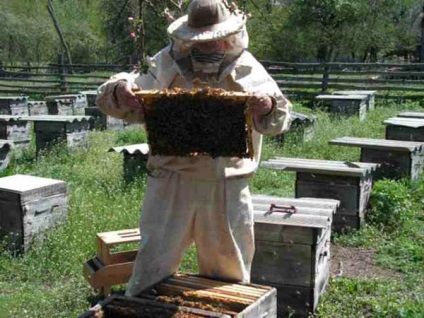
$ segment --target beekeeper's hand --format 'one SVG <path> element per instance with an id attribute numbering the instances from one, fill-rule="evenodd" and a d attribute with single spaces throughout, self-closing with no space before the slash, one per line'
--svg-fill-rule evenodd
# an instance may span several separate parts
<path id="1" fill-rule="evenodd" d="M 247 105 L 251 108 L 251 111 L 252 115 L 261 117 L 269 114 L 273 111 L 275 102 L 274 104 L 272 97 L 268 95 L 259 93 L 255 93 L 254 95 L 250 97 L 247 101 Z"/>

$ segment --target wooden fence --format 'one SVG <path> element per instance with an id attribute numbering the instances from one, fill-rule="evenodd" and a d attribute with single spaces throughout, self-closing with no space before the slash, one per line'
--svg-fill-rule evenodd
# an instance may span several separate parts
<path id="1" fill-rule="evenodd" d="M 359 63 L 292 63 L 269 61 L 261 61 L 269 73 L 273 76 L 284 93 L 292 98 L 311 98 L 323 92 L 330 93 L 334 90 L 376 90 L 378 97 L 384 98 L 420 100 L 424 98 L 424 63 L 416 64 Z M 75 64 L 70 67 L 60 63 L 38 67 L 30 66 L 8 66 L 0 67 L 0 94 L 24 95 L 28 94 L 51 95 L 70 93 L 77 93 L 84 90 L 92 90 L 96 88 L 113 74 L 119 72 L 133 70 L 133 65 L 124 64 L 120 65 L 102 64 Z"/>
<path id="2" fill-rule="evenodd" d="M 51 95 L 77 93 L 81 91 L 98 89 L 96 88 L 108 79 L 113 74 L 119 72 L 132 70 L 133 66 L 129 65 L 95 64 L 75 64 L 71 67 L 61 64 L 50 64 L 45 66 L 6 66 L 0 67 L 0 94 L 15 95 L 25 95 L 34 94 L 44 96 Z"/>
<path id="3" fill-rule="evenodd" d="M 406 99 L 419 100 L 424 98 L 424 63 L 404 64 L 372 63 L 292 63 L 269 61 L 262 61 L 262 63 L 268 71 L 276 80 L 278 84 L 285 94 L 289 96 L 304 98 L 310 98 L 324 92 L 329 93 L 335 90 L 373 90 L 377 91 L 377 96 L 381 98 L 398 99 Z"/>

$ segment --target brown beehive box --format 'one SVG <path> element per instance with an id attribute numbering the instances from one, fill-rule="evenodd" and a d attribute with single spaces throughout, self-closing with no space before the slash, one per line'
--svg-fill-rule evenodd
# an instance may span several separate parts
<path id="1" fill-rule="evenodd" d="M 144 104 L 146 127 L 151 154 L 156 155 L 184 156 L 207 155 L 214 157 L 237 157 L 244 158 L 253 157 L 253 152 L 251 138 L 251 123 L 250 114 L 246 102 L 250 95 L 246 93 L 236 92 L 230 92 L 220 89 L 201 89 L 185 90 L 175 89 L 170 91 L 139 91 L 135 94 Z"/>
<path id="2" fill-rule="evenodd" d="M 256 318 L 263 317 L 276 318 L 276 289 L 267 286 L 238 284 L 215 280 L 187 274 L 176 274 L 155 285 L 152 289 L 141 294 L 139 298 L 126 297 L 113 295 L 107 299 L 94 311 L 84 314 L 79 318 L 97 317 L 102 313 L 104 318 L 112 317 L 117 318 L 124 317 L 128 318 L 149 317 L 171 317 L 190 318 L 195 317 Z"/>

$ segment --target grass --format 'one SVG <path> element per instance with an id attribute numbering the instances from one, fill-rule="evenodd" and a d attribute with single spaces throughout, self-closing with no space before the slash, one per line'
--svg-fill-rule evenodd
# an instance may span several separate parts
<path id="1" fill-rule="evenodd" d="M 28 253 L 22 256 L 11 255 L 0 245 L 0 318 L 19 317 L 76 317 L 88 309 L 93 292 L 82 274 L 82 264 L 96 253 L 95 236 L 98 232 L 137 227 L 138 223 L 140 206 L 145 188 L 145 176 L 141 175 L 128 185 L 123 181 L 122 158 L 120 154 L 106 152 L 110 147 L 146 141 L 144 133 L 135 127 L 119 132 L 92 132 L 90 136 L 90 148 L 88 152 L 66 153 L 61 146 L 35 159 L 33 145 L 29 151 L 16 155 L 12 162 L 12 166 L 0 175 L 27 174 L 63 180 L 68 183 L 68 218 L 66 223 L 49 231 L 41 238 L 34 241 Z M 316 317 L 421 317 L 424 310 L 424 259 L 424 216 L 422 207 L 424 202 L 424 178 L 412 184 L 404 181 L 397 181 L 395 185 L 404 187 L 408 193 L 413 213 L 409 213 L 399 229 L 389 231 L 378 223 L 368 225 L 357 231 L 333 236 L 333 244 L 371 248 L 377 251 L 377 261 L 382 267 L 402 273 L 402 279 L 380 279 L 342 278 L 332 279 L 320 301 Z M 300 143 L 295 135 L 287 134 L 283 144 L 270 137 L 265 138 L 262 160 L 277 156 L 354 161 L 359 160 L 359 149 L 327 145 L 330 139 L 345 136 L 384 138 L 383 120 L 403 110 L 422 110 L 418 104 L 379 104 L 374 112 L 368 115 L 366 121 L 361 122 L 356 118 L 334 118 L 325 113 L 303 107 L 300 103 L 295 106 L 295 111 L 315 114 L 318 119 L 314 139 L 308 142 Z M 250 183 L 252 192 L 294 196 L 294 175 L 260 168 Z M 196 252 L 193 246 L 186 254 L 180 269 L 187 271 L 197 271 Z M 396 198 L 391 206 L 402 205 L 402 198 Z M 391 192 L 382 186 L 383 191 Z"/>

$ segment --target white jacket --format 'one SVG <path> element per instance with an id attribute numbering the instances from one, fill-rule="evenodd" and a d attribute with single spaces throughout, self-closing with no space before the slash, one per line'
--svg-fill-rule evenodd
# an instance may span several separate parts
<path id="1" fill-rule="evenodd" d="M 254 159 L 231 158 L 225 157 L 212 158 L 208 156 L 185 157 L 165 156 L 150 156 L 147 165 L 152 176 L 159 176 L 166 171 L 175 172 L 201 180 L 212 180 L 236 177 L 246 177 L 252 175 L 259 165 L 262 142 L 262 134 L 269 135 L 277 135 L 289 129 L 291 104 L 282 94 L 277 84 L 258 61 L 249 52 L 244 51 L 241 56 L 225 69 L 221 74 L 218 80 L 210 83 L 211 87 L 222 88 L 229 91 L 252 92 L 258 92 L 273 96 L 276 103 L 271 113 L 265 116 L 253 118 L 253 134 L 252 134 L 254 153 Z M 147 74 L 140 74 L 120 73 L 114 76 L 99 88 L 97 103 L 102 111 L 112 116 L 130 121 L 143 123 L 143 118 L 139 113 L 129 112 L 123 107 L 118 106 L 112 92 L 120 79 L 135 83 L 142 89 L 157 89 L 161 90 L 175 87 L 188 88 L 192 87 L 191 81 L 187 81 L 181 74 L 178 66 L 169 54 L 170 46 L 163 49 L 150 60 L 150 66 Z"/>

